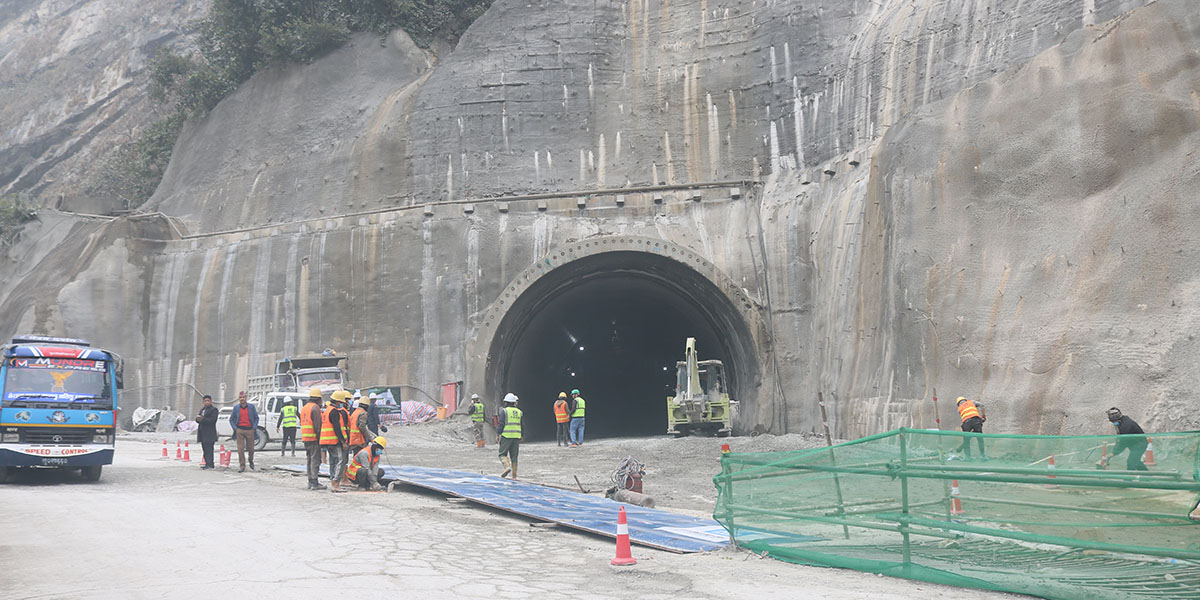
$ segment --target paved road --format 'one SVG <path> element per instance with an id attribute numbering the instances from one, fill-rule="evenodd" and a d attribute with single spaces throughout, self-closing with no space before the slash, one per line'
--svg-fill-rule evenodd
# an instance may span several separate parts
<path id="1" fill-rule="evenodd" d="M 612 540 L 529 525 L 524 519 L 412 490 L 387 494 L 336 494 L 305 491 L 303 478 L 275 472 L 207 472 L 190 465 L 156 459 L 161 446 L 135 441 L 118 441 L 116 464 L 106 468 L 100 483 L 84 483 L 75 475 L 49 471 L 24 474 L 1 486 L 0 598 L 315 598 L 378 598 L 395 593 L 417 598 L 754 598 L 1013 599 L 1017 596 L 970 591 L 831 569 L 799 567 L 732 549 L 705 555 L 679 555 L 635 547 L 636 566 L 619 569 L 608 565 L 613 553 Z"/>

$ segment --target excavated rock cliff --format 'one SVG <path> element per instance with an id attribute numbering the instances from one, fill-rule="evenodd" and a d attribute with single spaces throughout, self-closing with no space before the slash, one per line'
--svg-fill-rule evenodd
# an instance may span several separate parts
<path id="1" fill-rule="evenodd" d="M 498 0 L 452 51 L 431 55 L 397 32 L 383 41 L 367 35 L 314 64 L 259 74 L 184 134 L 152 206 L 181 225 L 150 217 L 128 242 L 96 233 L 87 266 L 21 293 L 0 292 L 6 316 L 0 334 L 31 326 L 118 342 L 140 387 L 185 381 L 228 396 L 277 357 L 327 346 L 348 350 L 359 384 L 409 381 L 428 391 L 449 380 L 491 392 L 507 381 L 499 365 L 529 318 L 571 287 L 629 271 L 676 296 L 721 338 L 720 355 L 737 370 L 742 430 L 806 430 L 819 426 L 815 395 L 825 393 L 839 434 L 858 435 L 902 425 L 933 426 L 932 396 L 941 394 L 941 419 L 954 423 L 953 396 L 980 397 L 989 407 L 989 431 L 1086 433 L 1102 431 L 1102 409 L 1117 403 L 1157 430 L 1200 425 L 1186 407 L 1196 385 L 1197 261 L 1186 235 L 1198 229 L 1195 193 L 1200 105 L 1200 23 L 1188 1 L 828 2 L 686 0 L 534 3 Z M 609 245 L 670 260 L 621 266 L 597 261 Z M 42 261 L 75 252 L 69 236 Z M 8 270 L 21 289 L 34 272 Z"/>

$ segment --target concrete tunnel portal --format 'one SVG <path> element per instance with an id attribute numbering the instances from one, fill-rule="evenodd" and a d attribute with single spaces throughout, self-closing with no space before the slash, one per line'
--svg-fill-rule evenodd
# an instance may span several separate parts
<path id="1" fill-rule="evenodd" d="M 490 403 L 496 403 L 509 391 L 521 398 L 527 440 L 551 440 L 556 436 L 552 405 L 559 392 L 578 388 L 587 402 L 586 438 L 665 435 L 667 425 L 666 397 L 674 394 L 677 361 L 682 360 L 686 337 L 696 337 L 699 359 L 722 359 L 732 399 L 749 398 L 751 389 L 759 384 L 758 360 L 749 326 L 735 302 L 705 275 L 655 244 L 656 252 L 615 250 L 587 255 L 556 266 L 540 276 L 512 301 L 497 327 L 491 343 L 485 378 Z"/>

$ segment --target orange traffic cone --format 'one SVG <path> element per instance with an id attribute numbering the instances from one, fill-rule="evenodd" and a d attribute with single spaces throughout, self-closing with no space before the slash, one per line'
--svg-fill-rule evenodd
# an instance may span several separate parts
<path id="1" fill-rule="evenodd" d="M 161 459 L 165 460 L 169 460 L 169 457 L 167 441 L 165 438 L 163 441 L 162 454 Z"/>
<path id="2" fill-rule="evenodd" d="M 1053 453 L 1049 458 L 1048 469 L 1050 473 L 1047 478 L 1054 479 L 1057 477 L 1053 473 L 1056 469 L 1055 461 Z M 1047 488 L 1059 488 L 1056 484 L 1051 483 L 1046 485 Z"/>
<path id="3" fill-rule="evenodd" d="M 226 450 L 223 444 L 221 446 L 221 451 L 219 460 L 220 462 L 220 466 L 226 469 L 230 468 L 231 460 L 231 450 Z"/>
<path id="4" fill-rule="evenodd" d="M 950 515 L 959 515 L 966 514 L 962 507 L 959 497 L 960 494 L 958 480 L 952 480 L 951 493 L 951 504 Z"/>
<path id="5" fill-rule="evenodd" d="M 1147 438 L 1148 442 L 1144 457 L 1143 463 L 1147 466 L 1156 466 L 1155 457 L 1154 459 L 1152 440 L 1151 438 Z"/>
<path id="6" fill-rule="evenodd" d="M 721 451 L 723 455 L 731 453 L 731 449 L 730 444 L 726 443 L 721 445 Z"/>
<path id="7" fill-rule="evenodd" d="M 190 462 L 190 450 L 187 440 L 184 443 L 184 448 L 182 462 Z"/>
<path id="8" fill-rule="evenodd" d="M 177 442 L 177 446 L 175 459 L 178 460 L 182 460 L 182 449 L 181 444 L 178 440 Z"/>
<path id="9" fill-rule="evenodd" d="M 626 514 L 623 505 L 619 510 L 617 527 L 616 550 L 616 555 L 610 564 L 617 566 L 626 566 L 636 564 L 636 560 L 631 555 L 630 544 Z"/>

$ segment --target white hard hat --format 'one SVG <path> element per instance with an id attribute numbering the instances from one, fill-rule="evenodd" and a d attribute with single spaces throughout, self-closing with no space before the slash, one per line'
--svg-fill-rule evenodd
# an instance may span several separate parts
<path id="1" fill-rule="evenodd" d="M 371 399 L 377 399 L 380 397 L 374 392 L 370 392 L 368 398 Z"/>
<path id="2" fill-rule="evenodd" d="M 507 393 L 503 400 L 504 403 L 518 403 L 518 398 L 515 394 Z"/>
<path id="3" fill-rule="evenodd" d="M 479 395 L 477 394 L 472 394 L 471 397 L 471 399 L 476 400 L 474 399 L 479 399 Z"/>
<path id="4" fill-rule="evenodd" d="M 359 390 L 355 390 L 353 394 L 353 398 L 355 399 L 362 398 L 361 393 Z"/>

